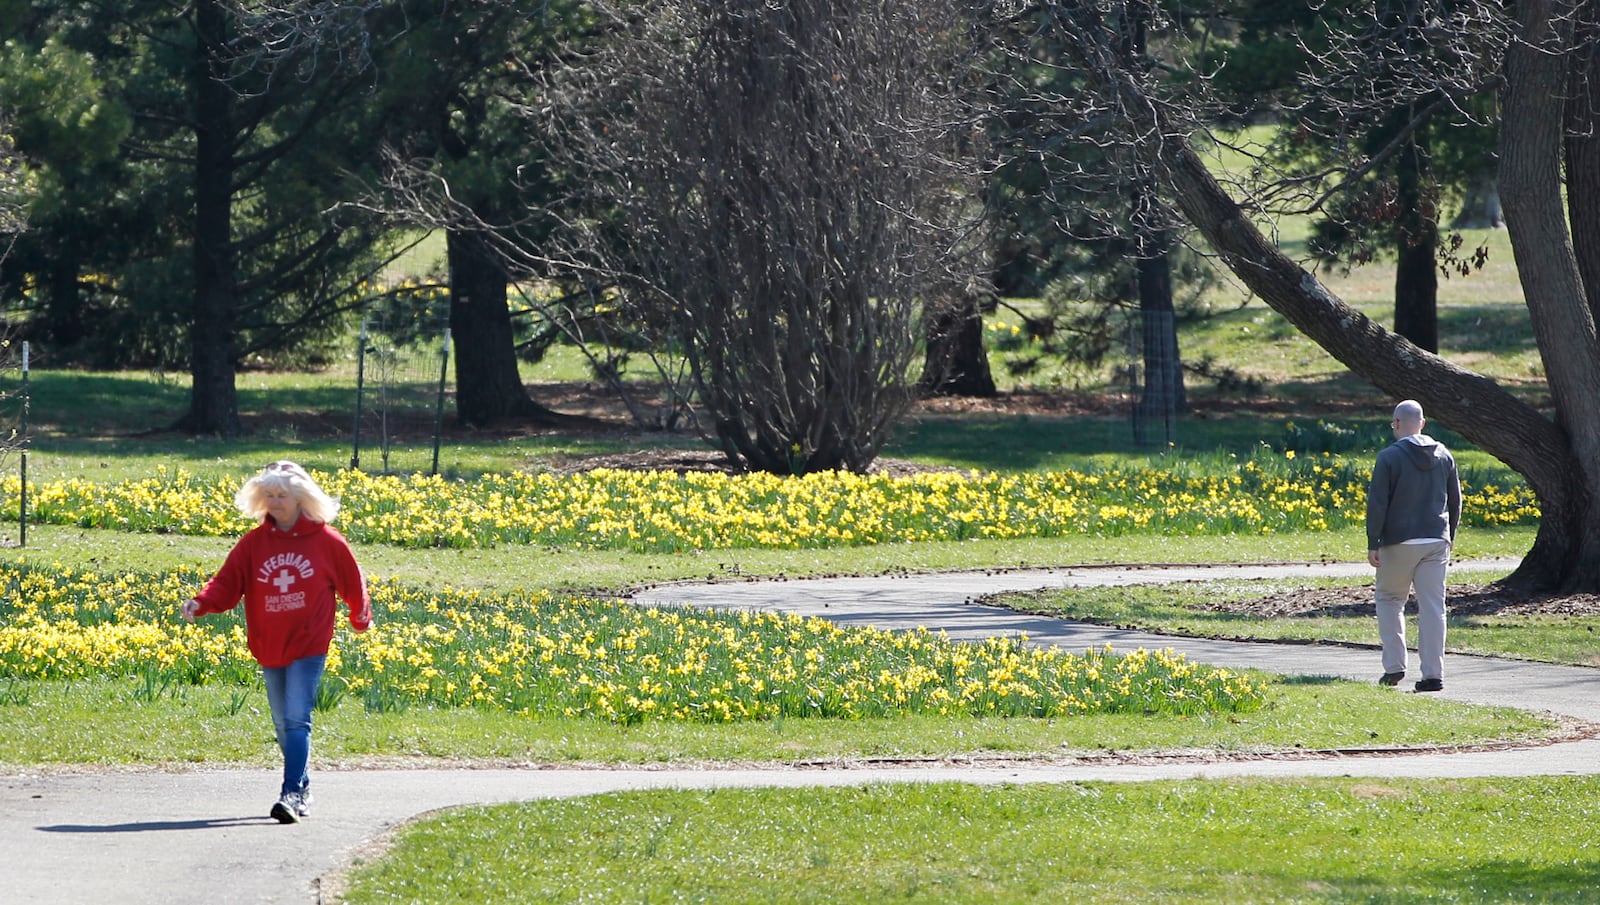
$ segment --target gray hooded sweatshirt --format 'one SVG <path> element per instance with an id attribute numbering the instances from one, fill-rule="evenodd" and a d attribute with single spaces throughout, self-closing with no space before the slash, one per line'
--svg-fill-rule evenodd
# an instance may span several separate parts
<path id="1" fill-rule="evenodd" d="M 1462 504 L 1458 474 L 1452 455 L 1444 446 L 1427 435 L 1419 434 L 1398 439 L 1379 453 L 1368 490 L 1366 525 L 1369 550 L 1417 539 L 1437 539 L 1453 543 L 1459 523 Z"/>

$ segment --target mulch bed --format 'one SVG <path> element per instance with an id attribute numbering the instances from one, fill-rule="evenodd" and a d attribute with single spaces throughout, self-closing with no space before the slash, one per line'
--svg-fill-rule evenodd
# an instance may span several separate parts
<path id="1" fill-rule="evenodd" d="M 1459 585 L 1448 588 L 1447 609 L 1452 615 L 1540 615 L 1585 616 L 1600 615 L 1600 595 L 1590 594 L 1555 595 L 1533 595 L 1514 592 L 1488 585 Z M 1304 589 L 1242 601 L 1221 601 L 1201 607 L 1206 611 L 1276 617 L 1354 617 L 1371 615 L 1373 604 L 1371 586 L 1342 588 Z M 1412 600 L 1406 608 L 1414 613 L 1416 604 Z"/>

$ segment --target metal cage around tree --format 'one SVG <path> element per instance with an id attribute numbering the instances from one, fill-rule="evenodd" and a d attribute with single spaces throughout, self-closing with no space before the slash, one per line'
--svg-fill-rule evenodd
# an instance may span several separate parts
<path id="1" fill-rule="evenodd" d="M 363 470 L 363 452 L 368 450 L 368 471 L 375 452 L 380 473 L 438 473 L 443 413 L 447 395 L 451 392 L 449 364 L 451 349 L 447 299 L 431 293 L 392 293 L 374 302 L 364 313 L 359 336 L 351 468 Z"/>

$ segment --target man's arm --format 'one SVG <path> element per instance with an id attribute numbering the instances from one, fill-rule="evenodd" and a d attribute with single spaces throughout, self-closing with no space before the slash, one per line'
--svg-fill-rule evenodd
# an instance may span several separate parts
<path id="1" fill-rule="evenodd" d="M 1369 553 L 1369 562 L 1376 566 L 1377 552 L 1380 545 L 1382 531 L 1387 515 L 1387 510 L 1393 494 L 1393 479 L 1388 459 L 1380 452 L 1375 464 L 1367 495 L 1366 518 L 1367 545 Z"/>
<path id="2" fill-rule="evenodd" d="M 1462 497 L 1457 468 L 1452 458 L 1447 485 L 1447 503 L 1449 518 L 1449 535 L 1451 543 L 1455 542 L 1462 512 Z"/>

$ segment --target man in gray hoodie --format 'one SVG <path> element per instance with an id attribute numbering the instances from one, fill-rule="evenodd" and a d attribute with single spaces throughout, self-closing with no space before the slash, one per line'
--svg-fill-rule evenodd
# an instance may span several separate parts
<path id="1" fill-rule="evenodd" d="M 1413 589 L 1418 605 L 1418 649 L 1422 678 L 1413 685 L 1418 693 L 1442 690 L 1442 659 L 1446 632 L 1445 593 L 1447 568 L 1461 513 L 1461 492 L 1454 458 L 1444 446 L 1422 432 L 1426 422 L 1419 402 L 1405 399 L 1396 406 L 1391 427 L 1396 441 L 1379 452 L 1368 491 L 1366 518 L 1369 563 L 1376 568 L 1375 599 L 1384 673 L 1378 682 L 1394 687 L 1405 676 L 1407 660 L 1403 608 Z"/>

